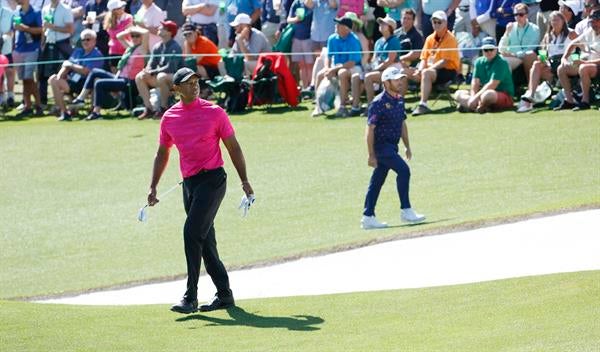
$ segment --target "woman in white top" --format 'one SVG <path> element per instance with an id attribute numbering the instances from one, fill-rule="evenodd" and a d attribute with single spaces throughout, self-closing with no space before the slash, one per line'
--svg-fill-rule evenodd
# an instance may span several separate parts
<path id="1" fill-rule="evenodd" d="M 550 25 L 541 43 L 541 47 L 540 51 L 546 50 L 546 55 L 538 55 L 538 59 L 533 64 L 530 73 L 528 88 L 525 94 L 521 97 L 522 103 L 517 112 L 524 112 L 531 111 L 534 101 L 533 97 L 541 79 L 548 81 L 552 81 L 557 74 L 557 69 L 561 62 L 562 57 L 566 48 L 577 36 L 576 32 L 568 27 L 565 16 L 560 11 L 553 11 L 550 15 Z"/>

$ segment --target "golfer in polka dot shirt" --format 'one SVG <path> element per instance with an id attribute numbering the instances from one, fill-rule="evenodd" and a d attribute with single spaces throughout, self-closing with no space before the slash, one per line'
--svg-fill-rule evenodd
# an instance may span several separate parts
<path id="1" fill-rule="evenodd" d="M 399 154 L 398 144 L 401 138 L 406 150 L 406 157 L 408 161 L 412 157 L 406 123 L 406 117 L 403 94 L 406 89 L 406 76 L 400 68 L 390 67 L 383 71 L 381 79 L 384 87 L 383 92 L 374 98 L 368 109 L 368 124 L 366 130 L 366 136 L 368 151 L 368 165 L 374 168 L 366 196 L 364 210 L 361 225 L 363 229 L 385 228 L 388 224 L 379 222 L 375 216 L 375 208 L 379 194 L 390 168 L 397 174 L 396 182 L 401 208 L 401 220 L 409 222 L 422 222 L 426 217 L 416 213 L 411 207 L 409 196 L 409 190 L 410 170 L 407 164 Z"/>

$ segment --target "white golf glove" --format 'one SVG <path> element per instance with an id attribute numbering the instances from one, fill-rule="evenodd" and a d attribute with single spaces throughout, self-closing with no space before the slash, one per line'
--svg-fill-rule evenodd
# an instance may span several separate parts
<path id="1" fill-rule="evenodd" d="M 237 208 L 242 210 L 242 217 L 246 217 L 252 204 L 253 204 L 255 200 L 255 196 L 252 194 L 248 196 L 244 194 L 241 199 L 241 200 L 239 207 Z"/>

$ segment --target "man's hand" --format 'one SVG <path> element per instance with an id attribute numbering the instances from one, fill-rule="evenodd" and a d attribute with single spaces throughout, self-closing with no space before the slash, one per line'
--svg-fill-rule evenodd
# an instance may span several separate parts
<path id="1" fill-rule="evenodd" d="M 468 101 L 468 106 L 469 110 L 473 111 L 477 108 L 478 102 L 478 98 L 474 96 L 471 96 Z"/>
<path id="2" fill-rule="evenodd" d="M 406 148 L 405 152 L 407 160 L 411 160 L 412 158 L 412 153 L 410 147 Z"/>
<path id="3" fill-rule="evenodd" d="M 153 206 L 159 202 L 159 199 L 156 198 L 157 193 L 156 188 L 152 187 L 151 187 L 148 193 L 147 201 L 149 206 Z"/>
<path id="4" fill-rule="evenodd" d="M 26 32 L 29 27 L 29 26 L 22 24 L 16 24 L 18 25 L 14 25 L 14 29 L 19 31 Z"/>
<path id="5" fill-rule="evenodd" d="M 251 31 L 250 27 L 244 27 L 241 32 L 238 34 L 238 38 L 240 39 L 244 39 L 248 40 L 249 39 L 250 31 Z"/>
<path id="6" fill-rule="evenodd" d="M 375 168 L 377 167 L 377 160 L 375 156 L 371 155 L 369 155 L 368 160 L 368 166 Z"/>
<path id="7" fill-rule="evenodd" d="M 241 183 L 242 189 L 246 195 L 246 196 L 250 197 L 249 196 L 254 194 L 254 192 L 249 182 L 247 181 L 245 181 Z"/>

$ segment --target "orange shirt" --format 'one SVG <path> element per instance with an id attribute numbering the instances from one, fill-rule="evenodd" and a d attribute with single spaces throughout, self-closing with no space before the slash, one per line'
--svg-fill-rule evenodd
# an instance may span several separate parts
<path id="1" fill-rule="evenodd" d="M 420 59 L 428 63 L 428 67 L 435 63 L 445 58 L 446 62 L 442 68 L 458 71 L 460 66 L 460 61 L 458 49 L 458 44 L 455 37 L 450 31 L 446 31 L 442 38 L 436 39 L 436 32 L 433 33 L 426 38 L 421 54 Z M 456 49 L 454 50 L 446 50 L 448 49 Z M 433 58 L 433 62 L 429 61 Z"/>
<path id="2" fill-rule="evenodd" d="M 191 53 L 196 54 L 218 54 L 218 47 L 210 40 L 204 36 L 198 35 L 196 42 L 191 46 Z M 198 61 L 198 65 L 216 67 L 221 59 L 222 58 L 218 55 L 214 56 L 205 56 L 201 57 Z"/>

